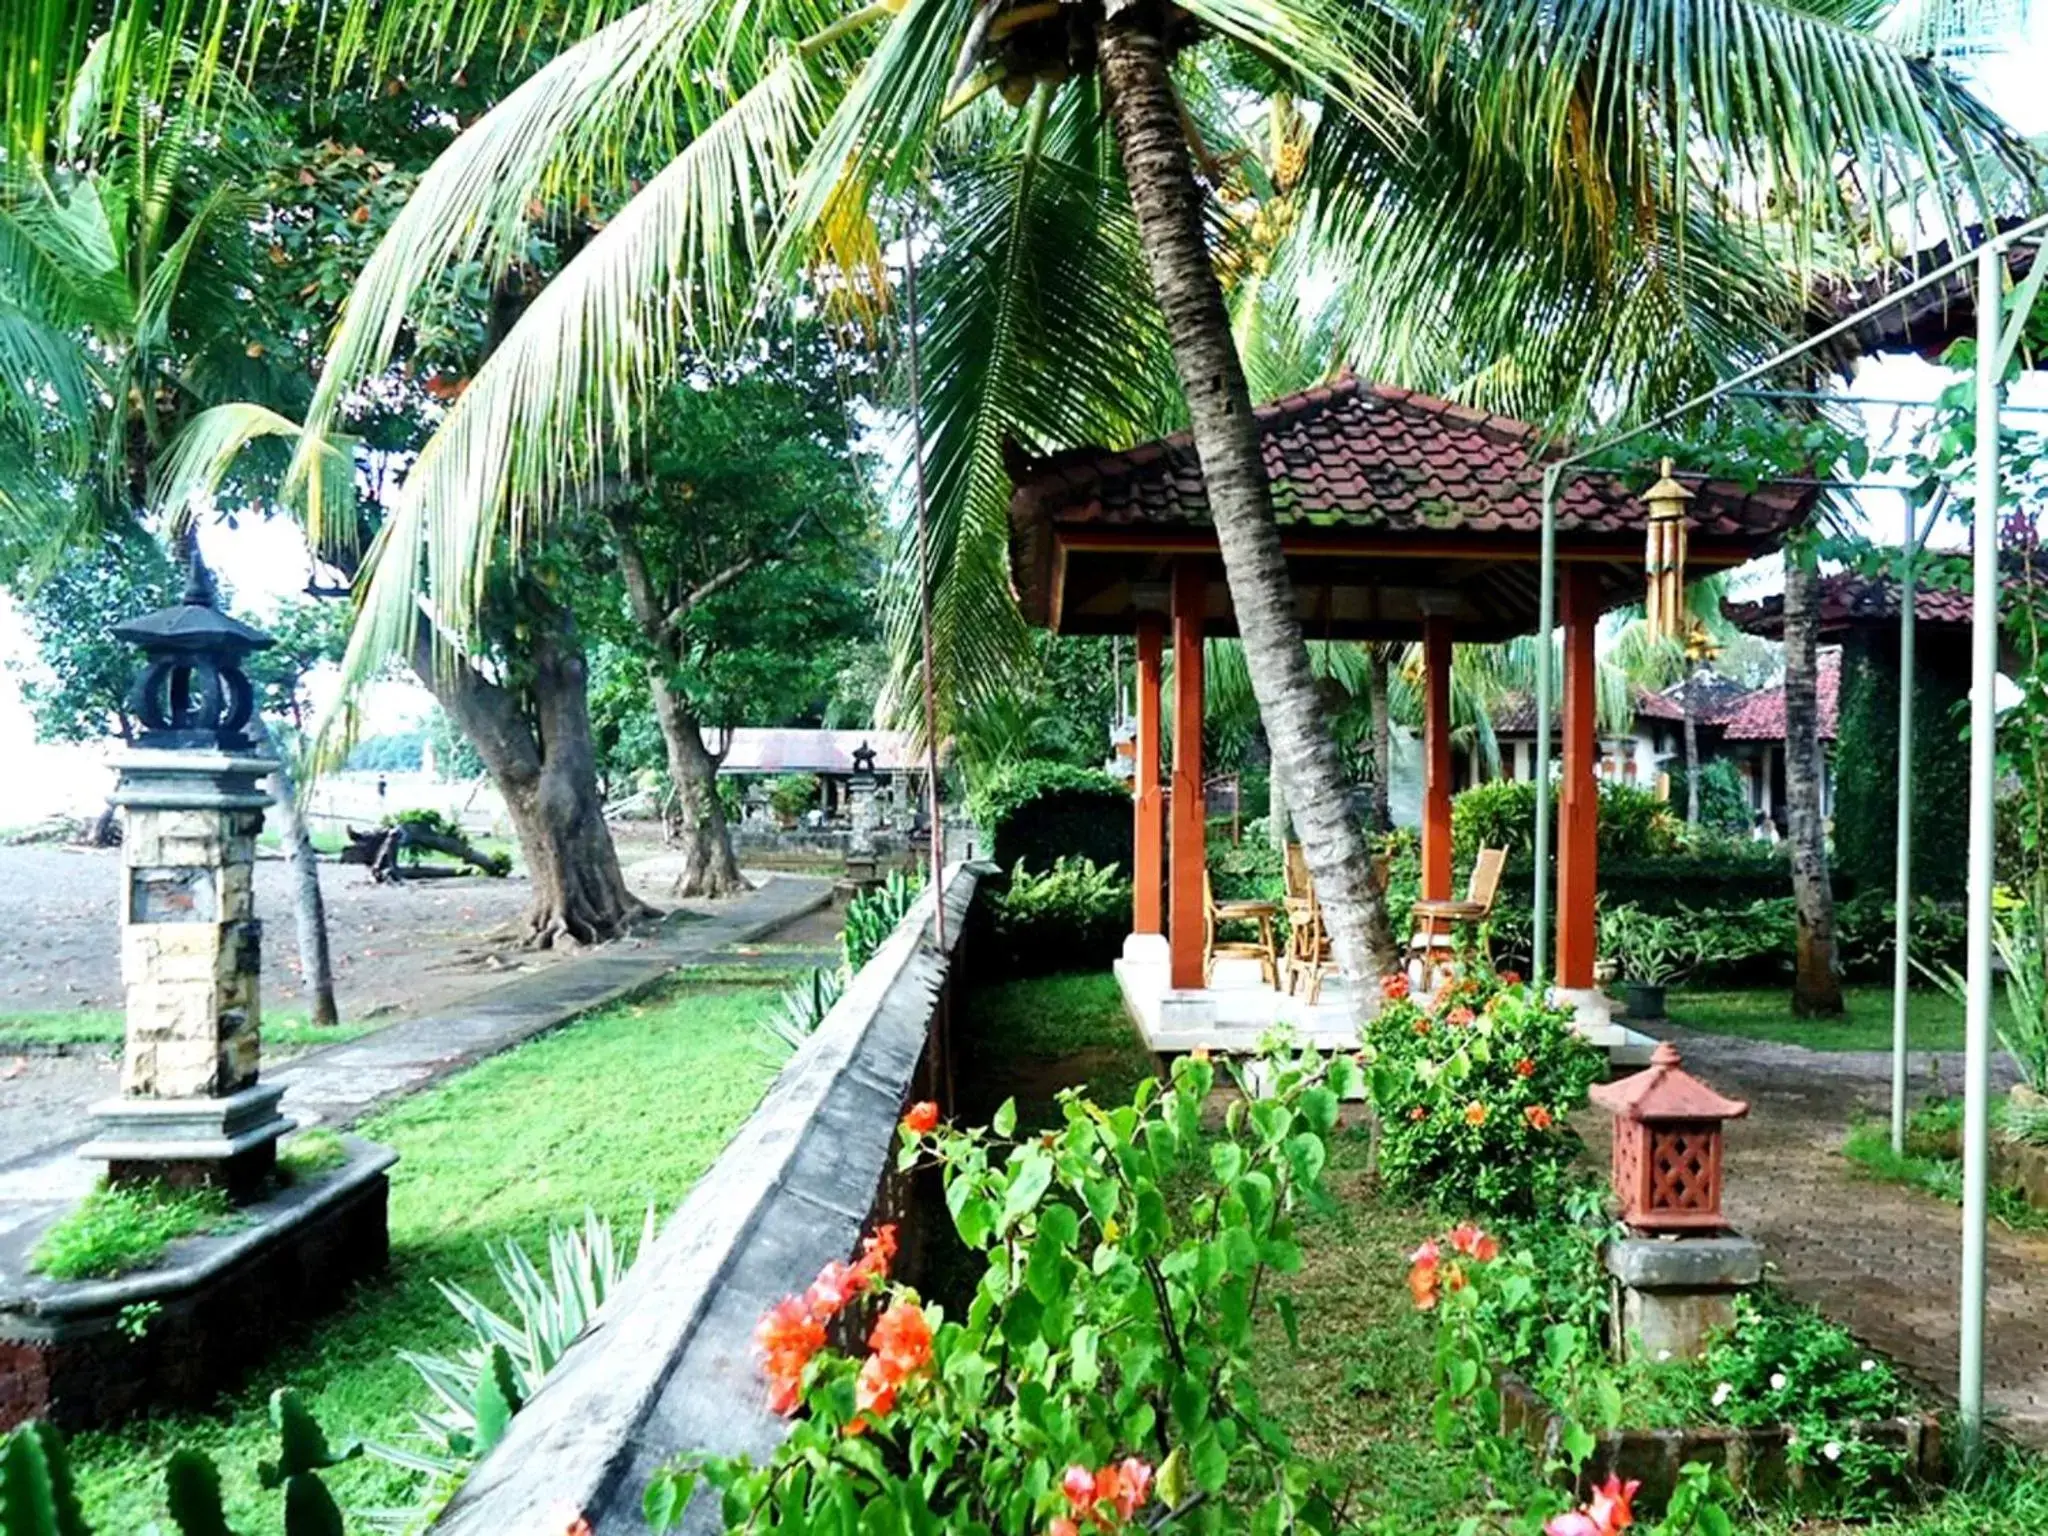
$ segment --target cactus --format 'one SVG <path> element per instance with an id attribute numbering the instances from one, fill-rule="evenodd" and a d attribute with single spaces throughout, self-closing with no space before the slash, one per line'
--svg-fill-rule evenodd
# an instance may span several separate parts
<path id="1" fill-rule="evenodd" d="M 362 1454 L 360 1445 L 351 1445 L 338 1452 L 332 1450 L 316 1420 L 296 1390 L 281 1389 L 272 1395 L 270 1407 L 272 1421 L 279 1433 L 279 1460 L 259 1464 L 258 1479 L 264 1488 L 282 1488 L 285 1498 L 285 1536 L 342 1536 L 343 1524 L 339 1508 L 317 1474 Z"/>
<path id="2" fill-rule="evenodd" d="M 61 1437 L 47 1424 L 32 1423 L 16 1431 L 0 1444 L 0 1529 L 8 1536 L 90 1536 L 73 1485 Z"/>
<path id="3" fill-rule="evenodd" d="M 165 1471 L 167 1503 L 173 1522 L 181 1536 L 235 1536 L 225 1519 L 221 1501 L 219 1472 L 209 1456 L 187 1448 L 180 1448 L 171 1455 Z"/>

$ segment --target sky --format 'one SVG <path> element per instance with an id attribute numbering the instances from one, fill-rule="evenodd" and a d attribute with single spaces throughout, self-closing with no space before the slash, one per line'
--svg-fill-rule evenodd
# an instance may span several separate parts
<path id="1" fill-rule="evenodd" d="M 20 667 L 34 665 L 34 652 L 17 610 L 0 593 L 0 763 L 6 763 L 0 832 L 58 814 L 85 814 L 97 809 L 111 783 L 106 745 L 62 746 L 38 743 L 20 688 Z M 295 525 L 284 519 L 243 518 L 235 525 L 209 521 L 201 530 L 202 549 L 240 616 L 260 625 L 280 600 L 303 590 L 313 570 L 306 544 Z M 1972 72 L 1982 95 L 2025 135 L 2048 134 L 2048 93 L 2040 85 L 2048 70 L 2048 12 L 2037 7 L 2034 19 L 2008 52 L 1980 60 Z M 1946 371 L 1915 358 L 1888 357 L 1862 364 L 1854 381 L 1857 394 L 1931 402 L 1949 379 Z M 429 714 L 431 698 L 415 683 L 378 684 L 365 706 L 365 734 L 408 729 Z M 1902 518 L 1900 497 L 1868 491 L 1858 496 L 1873 537 L 1896 542 Z M 2048 407 L 2048 373 L 2024 376 L 2012 393 L 2013 403 Z M 1744 596 L 1774 590 L 1782 580 L 1771 562 L 1761 562 L 1738 587 Z M 1867 411 L 1874 433 L 1893 420 L 1911 420 L 1910 412 Z"/>

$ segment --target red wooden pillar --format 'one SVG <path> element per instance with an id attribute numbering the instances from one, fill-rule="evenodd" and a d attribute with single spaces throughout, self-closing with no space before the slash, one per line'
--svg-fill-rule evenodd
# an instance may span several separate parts
<path id="1" fill-rule="evenodd" d="M 1182 559 L 1174 566 L 1171 594 L 1174 664 L 1172 793 L 1168 812 L 1170 852 L 1170 987 L 1197 988 L 1203 986 L 1205 836 L 1202 747 L 1203 701 L 1203 628 L 1204 582 L 1202 570 L 1193 560 Z"/>
<path id="2" fill-rule="evenodd" d="M 1593 987 L 1596 944 L 1596 888 L 1598 800 L 1595 701 L 1595 633 L 1598 616 L 1597 592 L 1590 572 L 1566 565 L 1561 574 L 1564 663 L 1557 880 L 1556 985 L 1579 990 Z"/>
<path id="3" fill-rule="evenodd" d="M 1133 933 L 1157 935 L 1164 932 L 1164 823 L 1165 801 L 1161 777 L 1162 755 L 1162 680 L 1163 622 L 1156 618 L 1142 618 L 1137 627 L 1134 867 Z"/>
<path id="4" fill-rule="evenodd" d="M 1423 620 L 1424 684 L 1424 799 L 1421 838 L 1421 895 L 1424 899 L 1447 900 L 1452 896 L 1452 810 L 1451 703 L 1452 628 L 1448 617 L 1430 616 Z"/>

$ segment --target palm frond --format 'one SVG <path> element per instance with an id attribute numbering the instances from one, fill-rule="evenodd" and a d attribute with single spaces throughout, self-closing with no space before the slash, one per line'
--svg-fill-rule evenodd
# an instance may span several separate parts
<path id="1" fill-rule="evenodd" d="M 301 425 L 265 407 L 250 403 L 231 403 L 200 412 L 172 440 L 153 470 L 152 504 L 166 516 L 172 529 L 186 526 L 216 493 L 250 444 L 269 437 L 293 443 L 301 436 Z M 337 530 L 353 533 L 355 496 L 352 440 L 330 437 L 319 446 L 319 472 L 297 482 L 302 498 L 298 504 L 310 544 L 317 550 L 329 550 Z"/>

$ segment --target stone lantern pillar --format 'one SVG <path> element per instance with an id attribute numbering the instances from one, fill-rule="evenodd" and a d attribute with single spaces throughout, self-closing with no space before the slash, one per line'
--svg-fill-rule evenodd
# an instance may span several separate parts
<path id="1" fill-rule="evenodd" d="M 159 1180 L 175 1186 L 215 1185 L 239 1201 L 260 1191 L 274 1167 L 277 1139 L 295 1124 L 276 1111 L 283 1089 L 259 1083 L 261 926 L 252 905 L 255 844 L 270 797 L 260 784 L 277 766 L 248 734 L 255 700 L 240 663 L 272 640 L 219 611 L 213 587 L 195 548 L 183 602 L 118 625 L 114 634 L 141 647 L 146 662 L 128 701 L 142 731 L 113 761 L 119 776 L 113 800 L 123 811 L 121 935 L 126 1021 L 120 1096 L 93 1106 L 96 1133 L 79 1155 L 108 1162 L 112 1181 Z"/>
<path id="2" fill-rule="evenodd" d="M 853 770 L 847 781 L 847 797 L 850 825 L 847 859 L 847 878 L 850 883 L 862 888 L 875 883 L 877 866 L 875 835 L 879 820 L 878 794 L 879 780 L 874 767 L 877 755 L 864 739 L 852 754 Z"/>
<path id="3" fill-rule="evenodd" d="M 1699 1356 L 1714 1331 L 1734 1323 L 1734 1296 L 1760 1281 L 1763 1251 L 1756 1241 L 1731 1231 L 1722 1212 L 1725 1120 L 1747 1115 L 1747 1103 L 1728 1099 L 1683 1069 L 1679 1050 L 1668 1041 L 1658 1044 L 1646 1071 L 1591 1089 L 1590 1100 L 1614 1116 L 1611 1181 L 1632 1236 L 1608 1243 L 1604 1260 L 1619 1289 L 1617 1352 L 1626 1358 L 1639 1352 L 1653 1359 Z"/>

